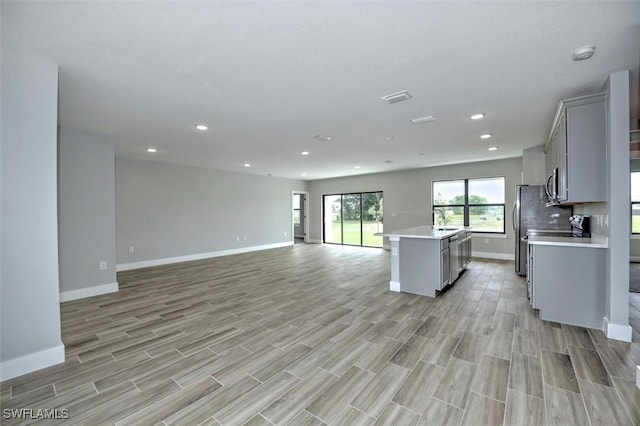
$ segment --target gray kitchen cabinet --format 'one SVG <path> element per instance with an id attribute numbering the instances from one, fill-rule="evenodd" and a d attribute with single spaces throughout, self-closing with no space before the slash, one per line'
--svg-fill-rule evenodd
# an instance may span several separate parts
<path id="1" fill-rule="evenodd" d="M 549 199 L 556 203 L 563 204 L 606 201 L 606 161 L 606 93 L 597 93 L 563 100 L 559 104 L 545 150 L 546 155 L 547 191 Z"/>
<path id="2" fill-rule="evenodd" d="M 606 250 L 600 248 L 542 245 L 529 244 L 529 268 L 527 278 L 529 289 L 530 302 L 534 308 L 539 309 L 540 319 L 590 328 L 601 329 L 605 310 L 606 291 L 605 286 L 606 258 Z"/>
<path id="3" fill-rule="evenodd" d="M 472 236 L 472 232 L 466 232 L 460 235 L 459 252 L 459 271 L 461 272 L 467 267 L 471 260 Z"/>

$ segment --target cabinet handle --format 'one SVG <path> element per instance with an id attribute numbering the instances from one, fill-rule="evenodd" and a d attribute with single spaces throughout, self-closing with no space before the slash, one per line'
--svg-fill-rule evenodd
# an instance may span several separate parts
<path id="1" fill-rule="evenodd" d="M 516 212 L 516 203 L 518 202 L 514 202 L 512 212 L 512 226 L 514 231 L 516 231 L 516 224 L 515 220 Z"/>

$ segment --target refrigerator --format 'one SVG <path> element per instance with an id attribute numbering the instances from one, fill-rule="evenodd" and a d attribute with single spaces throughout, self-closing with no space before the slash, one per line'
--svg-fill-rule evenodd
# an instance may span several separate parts
<path id="1" fill-rule="evenodd" d="M 516 198 L 512 215 L 515 234 L 515 270 L 518 275 L 525 276 L 527 269 L 527 241 L 522 239 L 527 235 L 527 231 L 531 229 L 542 230 L 571 230 L 570 220 L 573 210 L 571 206 L 564 207 L 552 205 L 547 207 L 548 200 L 544 185 L 516 185 Z"/>

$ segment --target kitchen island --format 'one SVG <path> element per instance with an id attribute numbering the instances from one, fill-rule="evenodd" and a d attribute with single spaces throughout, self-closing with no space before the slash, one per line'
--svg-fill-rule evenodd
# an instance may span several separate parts
<path id="1" fill-rule="evenodd" d="M 380 235 L 388 237 L 391 245 L 391 272 L 390 291 L 403 292 L 433 297 L 453 283 L 469 262 L 471 255 L 471 227 L 442 227 L 426 225 L 381 233 Z"/>

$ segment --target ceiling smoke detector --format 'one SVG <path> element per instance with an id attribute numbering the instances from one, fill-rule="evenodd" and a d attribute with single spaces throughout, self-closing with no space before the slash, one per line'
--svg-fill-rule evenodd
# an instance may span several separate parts
<path id="1" fill-rule="evenodd" d="M 406 90 L 391 94 L 381 97 L 381 99 L 390 104 L 391 104 L 407 100 L 411 98 L 411 96 Z"/>
<path id="2" fill-rule="evenodd" d="M 595 49 L 595 46 L 585 46 L 574 50 L 574 51 L 572 55 L 573 61 L 579 61 L 586 60 L 592 57 L 594 53 Z"/>
<path id="3" fill-rule="evenodd" d="M 437 120 L 437 118 L 436 116 L 431 114 L 432 115 L 429 115 L 417 118 L 411 119 L 411 123 L 416 124 L 420 124 Z"/>

